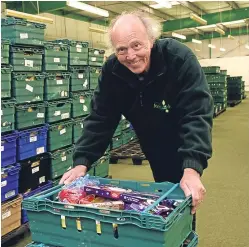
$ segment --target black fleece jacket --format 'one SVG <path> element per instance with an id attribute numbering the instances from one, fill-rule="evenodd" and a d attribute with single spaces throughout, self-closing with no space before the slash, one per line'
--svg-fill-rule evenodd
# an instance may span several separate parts
<path id="1" fill-rule="evenodd" d="M 149 72 L 143 77 L 139 77 L 120 64 L 115 55 L 111 56 L 104 65 L 91 104 L 91 110 L 89 115 L 85 120 L 83 134 L 77 142 L 74 154 L 74 165 L 86 165 L 89 169 L 92 163 L 101 157 L 107 148 L 119 122 L 122 114 L 131 122 L 139 139 L 142 149 L 150 163 L 156 181 L 166 181 L 179 182 L 184 168 L 193 168 L 201 174 L 207 166 L 207 161 L 212 155 L 211 135 L 213 116 L 213 102 L 204 73 L 196 57 L 188 47 L 173 39 L 162 39 L 155 42 L 151 52 L 151 64 Z"/>

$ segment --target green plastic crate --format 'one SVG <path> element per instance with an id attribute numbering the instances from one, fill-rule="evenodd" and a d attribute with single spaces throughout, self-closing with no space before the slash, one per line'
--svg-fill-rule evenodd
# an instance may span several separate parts
<path id="1" fill-rule="evenodd" d="M 68 45 L 55 43 L 49 42 L 45 42 L 44 45 L 44 63 L 43 63 L 45 72 L 46 71 L 67 71 L 68 69 L 68 52 L 69 48 Z"/>
<path id="2" fill-rule="evenodd" d="M 227 95 L 227 91 L 223 90 L 212 90 L 211 92 L 212 96 L 226 97 L 225 96 Z"/>
<path id="3" fill-rule="evenodd" d="M 227 75 L 227 70 L 220 70 L 220 74 Z"/>
<path id="4" fill-rule="evenodd" d="M 208 83 L 212 82 L 227 83 L 227 76 L 223 74 L 217 74 L 213 75 L 206 75 L 206 78 Z"/>
<path id="5" fill-rule="evenodd" d="M 101 177 L 105 178 L 103 177 L 108 177 L 109 173 L 109 156 L 103 156 L 97 161 L 96 161 L 93 165 L 95 169 L 95 176 Z"/>
<path id="6" fill-rule="evenodd" d="M 48 102 L 46 102 L 46 121 L 47 123 L 51 123 L 63 120 L 69 119 L 71 116 L 71 108 L 72 100 L 70 99 L 65 99 L 67 100 L 63 100 Z"/>
<path id="7" fill-rule="evenodd" d="M 45 122 L 45 103 L 32 103 L 34 104 L 16 105 L 15 109 L 16 107 L 15 117 L 16 129 L 22 129 L 30 127 L 32 127 L 46 123 Z"/>
<path id="8" fill-rule="evenodd" d="M 213 89 L 221 89 L 226 90 L 227 88 L 227 83 L 212 82 L 207 84 L 210 86 L 208 87 L 212 90 Z"/>
<path id="9" fill-rule="evenodd" d="M 88 48 L 89 44 L 88 42 L 71 40 L 65 39 L 59 39 L 53 42 L 64 44 L 70 45 L 69 46 L 69 65 L 72 66 L 83 66 L 88 64 Z"/>
<path id="10" fill-rule="evenodd" d="M 111 149 L 115 149 L 121 147 L 123 143 L 122 142 L 122 134 L 118 136 L 112 138 Z"/>
<path id="11" fill-rule="evenodd" d="M 84 128 L 84 122 L 83 124 L 84 118 L 81 117 L 79 118 L 74 119 L 73 134 L 73 143 L 76 143 L 78 139 L 82 136 Z"/>
<path id="12" fill-rule="evenodd" d="M 127 130 L 123 130 L 122 133 L 122 144 L 124 145 L 128 143 L 133 140 L 134 140 L 134 137 L 131 129 L 125 129 Z"/>
<path id="13" fill-rule="evenodd" d="M 57 177 L 61 177 L 64 173 L 72 168 L 73 162 L 73 156 L 72 158 L 74 146 L 70 146 L 70 147 L 65 148 L 54 151 L 50 153 L 51 167 L 51 177 L 52 179 L 56 179 Z"/>
<path id="14" fill-rule="evenodd" d="M 5 100 L 1 101 L 1 133 L 2 133 L 14 130 L 15 128 L 15 101 L 13 100 Z"/>
<path id="15" fill-rule="evenodd" d="M 220 104 L 225 103 L 227 102 L 227 100 L 228 96 L 212 96 L 214 101 L 214 103 L 222 103 Z"/>
<path id="16" fill-rule="evenodd" d="M 72 141 L 72 137 L 73 121 L 71 120 L 65 120 L 67 121 L 51 124 L 49 125 L 48 138 L 48 148 L 47 146 L 48 151 L 53 151 L 73 144 Z"/>
<path id="17" fill-rule="evenodd" d="M 89 48 L 88 53 L 89 51 L 89 60 L 88 64 L 91 66 L 102 66 L 104 62 L 104 58 L 105 50 L 102 50 L 94 48 Z"/>
<path id="18" fill-rule="evenodd" d="M 198 236 L 195 232 L 191 232 L 190 234 L 180 247 L 197 247 L 198 243 Z M 33 242 L 29 244 L 25 247 L 53 247 L 49 245 L 41 245 L 41 243 L 37 243 Z"/>
<path id="19" fill-rule="evenodd" d="M 54 187 L 36 196 L 30 197 L 25 199 L 22 204 L 23 208 L 27 210 L 33 241 L 51 245 L 69 247 L 81 245 L 83 243 L 88 246 L 95 247 L 104 246 L 108 247 L 112 246 L 119 247 L 128 246 L 159 247 L 179 247 L 192 231 L 192 216 L 190 212 L 191 198 L 186 198 L 183 192 L 180 188 L 179 184 L 142 182 L 113 180 L 104 178 L 98 178 L 101 184 L 112 184 L 123 188 L 146 192 L 157 192 L 160 198 L 143 212 L 111 210 L 85 207 L 82 205 L 69 205 L 56 201 L 52 201 L 45 199 L 56 194 L 61 190 L 61 186 Z M 183 199 L 182 203 L 166 218 L 148 213 L 148 211 L 155 207 L 165 198 L 174 199 Z M 118 236 L 114 233 L 118 232 Z"/>
<path id="20" fill-rule="evenodd" d="M 98 83 L 98 79 L 101 72 L 101 67 L 90 67 L 90 76 L 89 74 L 90 82 L 90 89 L 93 90 L 97 87 Z"/>
<path id="21" fill-rule="evenodd" d="M 232 83 L 237 84 L 241 84 L 242 80 L 242 76 L 232 76 L 234 77 L 231 76 L 227 78 L 228 85 L 229 84 L 234 84 Z"/>
<path id="22" fill-rule="evenodd" d="M 116 129 L 113 136 L 114 137 L 121 135 L 123 126 L 122 124 L 122 120 L 121 120 Z"/>
<path id="23" fill-rule="evenodd" d="M 12 67 L 10 66 L 2 66 L 1 69 L 1 99 L 8 98 L 12 97 L 11 96 L 11 75 Z"/>
<path id="24" fill-rule="evenodd" d="M 2 38 L 5 38 L 10 40 L 12 44 L 27 45 L 29 45 L 42 46 L 44 42 L 44 33 L 46 26 L 45 24 L 30 22 L 24 19 L 19 19 L 12 17 L 6 17 L 8 18 L 3 18 L 1 24 L 1 30 Z"/>
<path id="25" fill-rule="evenodd" d="M 17 103 L 31 103 L 36 102 L 43 101 L 44 91 L 44 87 L 45 75 L 41 73 L 23 72 L 15 72 L 13 73 L 12 82 L 12 87 L 13 97 L 16 99 Z"/>
<path id="26" fill-rule="evenodd" d="M 216 74 L 220 73 L 220 67 L 218 66 L 210 66 L 206 67 L 202 67 L 203 70 L 205 74 Z"/>
<path id="27" fill-rule="evenodd" d="M 1 42 L 1 64 L 9 64 L 9 53 L 10 45 L 10 41 L 6 39 L 2 39 Z"/>
<path id="28" fill-rule="evenodd" d="M 122 130 L 124 130 L 130 128 L 131 125 L 129 121 L 125 119 L 123 119 L 122 122 Z"/>
<path id="29" fill-rule="evenodd" d="M 44 99 L 47 100 L 58 100 L 62 99 L 69 98 L 69 93 L 70 75 L 72 75 L 68 72 L 59 72 L 55 73 L 48 73 L 46 74 L 45 83 L 45 92 Z"/>
<path id="30" fill-rule="evenodd" d="M 18 71 L 22 72 L 26 71 L 41 72 L 42 70 L 42 55 L 44 52 L 43 48 L 32 47 L 16 46 L 11 46 L 10 53 L 10 60 L 11 64 L 13 67 L 13 71 Z"/>
<path id="31" fill-rule="evenodd" d="M 72 67 L 70 65 L 69 69 L 71 72 L 70 87 L 70 91 L 72 92 L 89 90 L 89 67 L 78 66 Z"/>
<path id="32" fill-rule="evenodd" d="M 90 92 L 77 92 L 73 93 L 70 93 L 71 98 L 73 99 L 72 106 L 72 117 L 74 118 L 76 117 L 88 115 L 90 110 L 90 104 L 92 96 L 92 93 Z"/>

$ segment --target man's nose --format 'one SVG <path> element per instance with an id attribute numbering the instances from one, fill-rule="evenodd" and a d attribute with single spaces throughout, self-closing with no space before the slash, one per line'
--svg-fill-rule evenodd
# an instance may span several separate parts
<path id="1" fill-rule="evenodd" d="M 128 49 L 126 59 L 129 60 L 134 60 L 136 57 L 136 53 L 133 49 L 129 48 Z"/>

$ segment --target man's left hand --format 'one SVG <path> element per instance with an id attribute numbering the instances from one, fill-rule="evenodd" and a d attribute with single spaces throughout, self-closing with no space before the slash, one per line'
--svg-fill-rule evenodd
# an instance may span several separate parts
<path id="1" fill-rule="evenodd" d="M 206 190 L 203 185 L 200 178 L 200 174 L 196 171 L 194 169 L 188 168 L 186 168 L 185 167 L 183 176 L 180 182 L 180 186 L 184 192 L 186 197 L 192 195 L 192 205 L 193 207 L 191 211 L 192 214 L 195 214 L 197 207 L 201 202 L 203 202 L 206 191 Z"/>

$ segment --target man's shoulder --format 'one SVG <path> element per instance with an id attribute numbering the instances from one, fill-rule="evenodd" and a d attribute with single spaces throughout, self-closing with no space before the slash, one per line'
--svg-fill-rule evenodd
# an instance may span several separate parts
<path id="1" fill-rule="evenodd" d="M 114 53 L 110 55 L 106 61 L 104 67 L 105 65 L 105 69 L 109 71 L 113 71 L 112 70 L 117 62 L 118 62 L 116 55 Z"/>
<path id="2" fill-rule="evenodd" d="M 165 56 L 172 59 L 177 58 L 184 61 L 185 60 L 189 57 L 194 55 L 194 54 L 189 47 L 188 47 L 182 43 L 174 39 L 170 38 L 163 38 L 165 39 L 160 39 L 157 41 L 158 45 L 161 49 L 164 55 Z"/>

